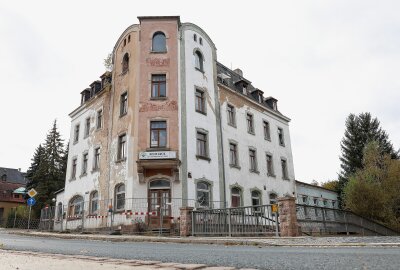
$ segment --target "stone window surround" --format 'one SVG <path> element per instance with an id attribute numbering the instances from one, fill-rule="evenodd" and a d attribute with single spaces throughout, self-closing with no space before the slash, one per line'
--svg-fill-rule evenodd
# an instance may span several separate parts
<path id="1" fill-rule="evenodd" d="M 226 107 L 227 121 L 227 125 L 231 126 L 232 127 L 237 128 L 236 113 L 236 107 L 232 104 L 228 102 L 227 103 Z M 229 120 L 229 113 L 228 109 L 230 105 L 233 109 L 233 115 L 234 119 L 233 123 L 230 123 Z"/>
<path id="2" fill-rule="evenodd" d="M 101 154 L 101 145 L 95 145 L 93 149 L 93 160 L 92 173 L 100 170 L 100 166 Z M 99 149 L 99 163 L 97 168 L 95 167 L 96 163 L 96 150 Z"/>
<path id="3" fill-rule="evenodd" d="M 83 177 L 87 175 L 88 170 L 89 166 L 88 168 L 89 160 L 89 154 L 88 150 L 84 150 L 86 151 L 83 151 L 82 155 L 81 168 L 81 172 L 80 177 Z M 84 156 L 87 155 L 87 161 L 86 168 L 86 172 L 83 171 L 84 163 Z"/>
<path id="4" fill-rule="evenodd" d="M 149 37 L 148 37 L 150 41 L 149 44 L 150 44 L 149 53 L 154 54 L 164 54 L 168 53 L 169 50 L 168 45 L 168 41 L 170 38 L 169 32 L 164 29 L 157 29 L 159 30 L 155 30 L 151 32 L 150 31 Z M 159 32 L 160 32 L 164 34 L 165 35 L 166 43 L 166 50 L 164 51 L 153 51 L 153 36 Z"/>
<path id="5" fill-rule="evenodd" d="M 267 192 L 267 196 L 268 200 L 266 200 L 270 203 L 271 198 L 270 198 L 272 194 L 275 194 L 276 196 L 276 202 L 277 204 L 278 192 L 276 192 L 273 188 L 272 190 Z"/>
<path id="6" fill-rule="evenodd" d="M 195 70 L 200 72 L 204 74 L 205 73 L 204 69 L 205 63 L 206 62 L 205 59 L 204 54 L 200 48 L 199 47 L 195 47 L 193 50 L 193 56 L 196 57 L 196 53 L 199 52 L 202 57 L 202 63 L 200 63 L 200 67 L 202 67 L 202 69 L 197 68 L 195 64 L 194 66 Z"/>
<path id="7" fill-rule="evenodd" d="M 78 157 L 79 156 L 75 155 L 71 158 L 71 171 L 70 171 L 71 173 L 70 178 L 69 180 L 71 181 L 76 180 L 77 169 L 78 165 Z M 75 173 L 75 177 L 73 174 L 73 168 L 74 160 L 76 161 Z"/>
<path id="8" fill-rule="evenodd" d="M 125 74 L 129 72 L 129 62 L 131 59 L 131 54 L 128 52 L 126 52 L 122 54 L 122 57 L 120 62 L 121 70 L 120 76 L 124 76 Z M 123 69 L 123 65 L 125 56 L 129 57 L 128 58 L 128 66 L 126 70 Z"/>
<path id="9" fill-rule="evenodd" d="M 120 101 L 119 103 L 120 107 L 119 114 L 119 118 L 121 118 L 128 114 L 129 101 L 129 97 L 128 90 L 123 91 L 120 95 Z M 122 110 L 122 98 L 125 94 L 126 96 L 126 112 L 123 113 Z"/>
<path id="10" fill-rule="evenodd" d="M 274 160 L 274 156 L 271 152 L 267 151 L 266 150 L 265 154 L 267 169 L 267 176 L 271 177 L 276 178 L 275 169 Z M 271 156 L 272 164 L 272 174 L 269 174 L 268 169 L 267 157 L 268 155 Z"/>
<path id="11" fill-rule="evenodd" d="M 258 164 L 257 153 L 257 149 L 255 147 L 251 146 L 248 147 L 249 153 L 248 151 L 249 159 L 249 171 L 252 173 L 260 174 L 258 173 L 260 173 L 258 169 Z M 254 171 L 251 167 L 250 152 L 250 150 L 253 150 L 255 153 L 255 167 L 256 167 Z"/>
<path id="12" fill-rule="evenodd" d="M 229 165 L 231 168 L 235 168 L 240 170 L 241 168 L 240 163 L 239 148 L 239 144 L 236 140 L 230 139 L 228 139 L 228 150 L 229 156 Z M 230 144 L 235 144 L 236 146 L 236 155 L 237 165 L 231 164 L 230 155 Z"/>
<path id="13" fill-rule="evenodd" d="M 201 159 L 206 160 L 209 162 L 211 161 L 209 147 L 209 133 L 208 131 L 204 129 L 199 127 L 195 127 L 195 131 L 196 153 L 196 158 L 197 160 Z M 202 156 L 197 153 L 197 134 L 200 133 L 207 135 L 206 136 L 206 156 Z"/>
<path id="14" fill-rule="evenodd" d="M 115 163 L 118 163 L 126 161 L 127 157 L 128 143 L 128 134 L 126 130 L 122 130 L 124 131 L 120 131 L 117 135 L 117 155 Z M 121 138 L 124 134 L 126 138 L 125 145 L 125 157 L 121 158 L 120 157 L 119 147 L 120 143 L 120 136 Z"/>
<path id="15" fill-rule="evenodd" d="M 282 179 L 288 181 L 290 181 L 290 179 L 288 167 L 288 161 L 286 157 L 281 156 L 280 158 L 281 168 L 282 171 L 282 162 L 283 160 L 286 161 L 286 170 L 287 178 L 284 178 L 283 170 L 281 173 L 282 173 Z"/>
<path id="16" fill-rule="evenodd" d="M 78 122 L 78 123 L 74 125 L 73 136 L 73 144 L 77 144 L 79 142 L 80 128 L 80 122 Z M 76 130 L 78 126 L 78 132 L 76 137 Z"/>
<path id="17" fill-rule="evenodd" d="M 210 189 L 209 191 L 210 209 L 214 207 L 212 207 L 213 197 L 213 191 L 214 185 L 213 181 L 210 180 L 204 177 L 200 178 L 196 178 L 194 179 L 195 189 L 195 193 L 196 203 L 197 201 L 197 190 L 198 192 L 197 184 L 202 182 L 207 184 L 208 185 Z M 203 208 L 205 207 L 200 207 Z"/>
<path id="18" fill-rule="evenodd" d="M 104 110 L 103 105 L 102 107 L 96 110 L 96 130 L 100 130 L 103 129 L 104 123 Z M 98 118 L 100 110 L 102 112 L 101 123 L 100 122 L 100 126 L 99 128 Z"/>
<path id="19" fill-rule="evenodd" d="M 115 212 L 119 213 L 125 211 L 126 192 L 126 186 L 125 182 L 120 182 L 114 185 L 114 197 L 113 195 L 114 201 L 114 207 L 113 205 L 114 212 Z M 124 207 L 122 208 L 117 209 L 117 188 L 118 188 L 123 185 L 124 187 Z M 118 193 L 121 194 L 122 194 L 122 192 Z"/>
<path id="20" fill-rule="evenodd" d="M 236 182 L 234 184 L 230 185 L 229 186 L 230 196 L 231 194 L 230 199 L 230 205 L 232 202 L 232 189 L 235 188 L 239 189 L 240 191 L 240 206 L 243 206 L 244 204 L 244 200 L 243 196 L 244 192 L 244 188 Z"/>
<path id="21" fill-rule="evenodd" d="M 264 118 L 262 119 L 263 123 L 263 129 L 264 139 L 271 142 L 271 125 L 270 121 L 269 121 Z M 269 138 L 265 136 L 264 127 L 264 122 L 268 123 L 269 129 Z"/>
<path id="22" fill-rule="evenodd" d="M 169 143 L 170 137 L 170 127 L 169 118 L 163 117 L 157 117 L 147 119 L 147 127 L 148 133 L 146 145 L 148 145 L 148 149 L 147 147 L 146 151 L 169 151 L 170 149 L 170 141 Z M 156 148 L 158 147 L 151 147 L 151 122 L 153 122 L 154 121 L 165 121 L 166 123 L 166 128 L 167 136 L 166 143 L 166 147 Z"/>
<path id="23" fill-rule="evenodd" d="M 99 198 L 99 194 L 98 190 L 92 190 L 89 194 L 89 214 L 92 215 L 97 214 L 97 213 L 99 209 L 99 204 L 98 206 Z M 97 194 L 97 209 L 96 211 L 92 211 L 92 206 L 93 196 L 96 192 Z"/>
<path id="24" fill-rule="evenodd" d="M 90 134 L 91 122 L 91 117 L 89 116 L 90 117 L 86 117 L 85 120 L 85 126 L 84 135 L 84 139 L 88 138 Z M 89 126 L 87 126 L 87 120 L 89 120 Z"/>
<path id="25" fill-rule="evenodd" d="M 283 147 L 285 147 L 285 138 L 284 129 L 282 127 L 278 126 L 277 126 L 278 142 L 279 145 Z M 279 130 L 283 131 L 282 132 L 282 137 L 283 143 L 281 144 L 279 137 Z"/>
<path id="26" fill-rule="evenodd" d="M 251 206 L 252 204 L 252 192 L 256 191 L 259 192 L 260 197 L 259 195 L 260 204 L 258 205 L 263 205 L 263 194 L 262 190 L 255 186 L 252 188 L 250 188 L 249 193 L 250 191 Z"/>
<path id="27" fill-rule="evenodd" d="M 246 126 L 246 130 L 248 134 L 255 135 L 255 128 L 256 130 L 255 123 L 255 119 L 254 115 L 250 110 L 246 110 L 245 113 Z M 253 130 L 251 131 L 248 130 L 247 117 L 249 115 L 253 116 L 252 117 L 252 124 Z"/>
<path id="28" fill-rule="evenodd" d="M 148 98 L 150 100 L 156 101 L 161 100 L 161 101 L 168 100 L 169 88 L 170 72 L 166 70 L 160 70 L 153 72 L 149 72 L 148 75 Z M 154 75 L 165 75 L 166 81 L 166 97 L 152 97 L 152 76 Z"/>
<path id="29" fill-rule="evenodd" d="M 195 84 L 194 89 L 194 94 L 195 108 L 195 112 L 205 115 L 207 115 L 207 102 L 208 90 L 207 92 L 206 88 L 197 86 Z M 196 91 L 201 91 L 203 93 L 204 103 L 204 112 L 200 111 L 199 112 L 196 108 Z"/>

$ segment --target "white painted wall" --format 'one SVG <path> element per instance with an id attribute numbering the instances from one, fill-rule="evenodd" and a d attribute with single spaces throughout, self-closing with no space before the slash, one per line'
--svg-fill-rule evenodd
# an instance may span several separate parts
<path id="1" fill-rule="evenodd" d="M 212 46 L 202 34 L 201 31 L 190 30 L 184 27 L 183 32 L 185 40 L 185 55 L 186 89 L 187 135 L 188 172 L 192 174 L 192 178 L 188 178 L 188 199 L 196 199 L 196 188 L 195 181 L 202 178 L 206 179 L 212 183 L 212 191 L 211 200 L 216 201 L 220 201 L 219 178 L 217 143 L 217 125 L 216 127 L 214 80 L 215 76 L 213 68 L 213 50 Z M 209 161 L 196 158 L 196 128 L 202 128 L 208 132 L 209 156 L 211 160 Z M 199 113 L 195 111 L 195 86 L 205 89 L 206 99 L 206 115 Z M 195 69 L 195 58 L 194 51 L 195 47 L 199 49 L 203 55 L 204 59 L 203 68 L 204 66 L 204 74 Z M 197 43 L 194 39 L 194 34 L 197 34 Z M 203 41 L 203 44 L 198 43 L 201 37 Z M 214 206 L 219 207 L 219 203 Z"/>
<path id="2" fill-rule="evenodd" d="M 221 105 L 221 111 L 224 155 L 226 179 L 226 195 L 229 207 L 231 204 L 231 192 L 230 188 L 233 184 L 242 187 L 242 202 L 244 206 L 251 205 L 251 189 L 257 189 L 261 190 L 262 196 L 262 204 L 270 204 L 269 193 L 276 193 L 279 197 L 287 195 L 293 196 L 295 190 L 294 183 L 295 179 L 290 137 L 289 127 L 287 122 L 269 113 L 263 113 L 251 107 L 245 106 L 236 109 L 236 128 L 228 125 L 227 116 L 227 101 Z M 240 169 L 230 167 L 229 150 L 229 140 L 233 140 L 238 143 L 239 163 Z M 257 152 L 258 174 L 249 171 L 250 166 L 249 151 L 249 147 L 255 148 Z M 272 153 L 275 177 L 267 176 L 267 172 L 266 153 Z M 249 134 L 247 128 L 246 116 L 247 112 L 253 113 L 255 135 Z M 287 158 L 289 180 L 282 179 L 281 161 L 281 157 Z M 263 120 L 269 121 L 270 125 L 271 141 L 264 140 Z M 279 145 L 278 138 L 278 127 L 282 128 L 284 132 L 285 146 Z M 232 96 L 237 94 L 232 92 Z"/>
<path id="3" fill-rule="evenodd" d="M 317 186 L 312 186 L 308 184 L 304 184 L 300 182 L 296 182 L 297 203 L 301 204 L 316 205 L 321 207 L 338 208 L 338 196 L 337 192 L 332 191 L 321 188 Z M 314 204 L 314 199 L 317 199 L 317 204 Z M 303 197 L 306 197 L 306 202 L 303 201 Z M 325 206 L 324 201 L 328 202 Z"/>

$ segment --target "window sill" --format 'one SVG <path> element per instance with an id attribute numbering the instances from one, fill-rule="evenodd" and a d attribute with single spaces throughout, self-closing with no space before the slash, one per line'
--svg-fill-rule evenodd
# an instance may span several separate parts
<path id="1" fill-rule="evenodd" d="M 260 174 L 260 172 L 256 170 L 249 169 L 249 170 L 251 173 Z"/>
<path id="2" fill-rule="evenodd" d="M 101 170 L 99 168 L 95 168 L 90 172 L 93 173 L 98 172 Z"/>
<path id="3" fill-rule="evenodd" d="M 289 181 L 291 180 L 288 178 L 282 178 L 282 180 Z"/>
<path id="4" fill-rule="evenodd" d="M 278 144 L 283 147 L 285 147 L 285 144 L 280 144 L 282 143 Z"/>
<path id="5" fill-rule="evenodd" d="M 73 145 L 77 144 L 79 141 L 77 140 L 75 141 L 73 141 Z"/>
<path id="6" fill-rule="evenodd" d="M 208 157 L 199 155 L 196 155 L 196 159 L 199 160 L 199 159 L 206 160 L 209 162 L 212 160 Z"/>
<path id="7" fill-rule="evenodd" d="M 127 112 L 124 113 L 119 115 L 119 118 L 121 118 L 127 115 Z"/>
<path id="8" fill-rule="evenodd" d="M 167 50 L 163 51 L 155 51 L 151 50 L 150 53 L 153 54 L 163 54 L 167 53 Z"/>
<path id="9" fill-rule="evenodd" d="M 84 136 L 83 139 L 87 139 L 89 136 L 89 134 L 88 134 Z"/>
<path id="10" fill-rule="evenodd" d="M 203 75 L 205 73 L 204 70 L 198 69 L 200 68 L 195 67 L 195 71 L 196 70 L 202 73 Z"/>
<path id="11" fill-rule="evenodd" d="M 79 176 L 81 178 L 87 176 L 87 173 L 84 173 Z"/>
<path id="12" fill-rule="evenodd" d="M 126 158 L 123 158 L 116 160 L 115 163 L 122 163 L 126 161 Z"/>
<path id="13" fill-rule="evenodd" d="M 229 164 L 229 165 L 231 168 L 235 168 L 239 170 L 242 168 L 238 165 L 234 164 Z"/>
<path id="14" fill-rule="evenodd" d="M 150 100 L 159 101 L 164 101 L 169 99 L 166 97 L 151 97 Z"/>
<path id="15" fill-rule="evenodd" d="M 204 115 L 207 115 L 207 113 L 202 111 L 196 110 L 195 109 L 196 112 Z"/>
<path id="16" fill-rule="evenodd" d="M 73 177 L 69 179 L 70 182 L 73 181 L 77 180 L 76 179 L 76 177 Z"/>
<path id="17" fill-rule="evenodd" d="M 253 131 L 247 131 L 248 134 L 255 135 L 255 132 Z"/>
<path id="18" fill-rule="evenodd" d="M 276 175 L 274 174 L 267 174 L 268 177 L 271 177 L 276 178 Z"/>
<path id="19" fill-rule="evenodd" d="M 271 142 L 271 138 L 264 137 L 265 140 Z"/>
<path id="20" fill-rule="evenodd" d="M 234 128 L 237 128 L 236 124 L 230 123 L 228 123 L 228 125 Z"/>
<path id="21" fill-rule="evenodd" d="M 120 76 L 124 76 L 127 72 L 128 74 L 129 69 L 127 70 L 126 70 L 122 72 L 121 72 Z"/>

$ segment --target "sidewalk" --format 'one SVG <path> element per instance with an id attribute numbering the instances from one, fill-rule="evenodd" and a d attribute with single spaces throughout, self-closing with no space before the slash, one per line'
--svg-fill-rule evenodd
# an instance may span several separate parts
<path id="1" fill-rule="evenodd" d="M 2 250 L 0 248 L 0 268 L 3 270 L 13 270 L 17 269 L 22 270 L 41 270 L 45 269 L 54 270 L 63 270 L 67 269 L 80 270 L 126 270 L 130 269 L 137 270 L 153 269 L 166 270 L 188 270 L 192 269 L 205 270 L 233 270 L 233 267 L 208 267 L 205 265 L 197 264 L 164 263 L 156 261 L 129 260 L 123 259 L 114 259 L 99 257 L 79 256 L 73 255 L 51 254 L 33 252 Z"/>
<path id="2" fill-rule="evenodd" d="M 115 235 L 93 234 L 66 234 L 47 232 L 41 232 L 21 230 L 5 230 L 9 233 L 20 235 L 43 237 L 52 237 L 66 239 L 77 239 L 94 240 L 118 242 L 153 242 L 176 243 L 203 244 L 232 245 L 270 246 L 308 246 L 325 247 L 360 246 L 375 246 L 380 247 L 385 246 L 400 247 L 400 236 L 370 236 L 366 237 L 356 236 L 315 237 L 286 237 L 254 238 L 216 237 L 184 237 L 152 236 L 130 235 Z"/>

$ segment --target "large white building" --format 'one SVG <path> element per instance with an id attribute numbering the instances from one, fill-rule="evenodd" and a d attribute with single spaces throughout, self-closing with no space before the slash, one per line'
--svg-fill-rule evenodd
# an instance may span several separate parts
<path id="1" fill-rule="evenodd" d="M 189 206 L 211 208 L 246 206 L 272 203 L 279 196 L 295 196 L 295 180 L 289 128 L 289 119 L 278 110 L 276 98 L 264 96 L 264 92 L 252 85 L 239 69 L 232 70 L 217 61 L 216 47 L 210 37 L 199 27 L 190 23 L 181 23 L 179 17 L 139 17 L 139 24 L 132 25 L 125 30 L 117 41 L 113 51 L 113 70 L 102 75 L 100 81 L 93 82 L 90 87 L 81 92 L 81 105 L 71 113 L 71 136 L 65 189 L 57 195 L 57 205 L 65 205 L 64 216 L 75 221 L 83 213 L 88 216 L 105 216 L 111 210 L 115 213 L 126 213 L 132 211 L 157 212 L 159 206 L 169 202 L 162 216 L 177 216 L 173 213 L 180 206 Z M 94 226 L 102 226 L 101 218 Z M 113 222 L 125 223 L 122 218 Z"/>

